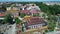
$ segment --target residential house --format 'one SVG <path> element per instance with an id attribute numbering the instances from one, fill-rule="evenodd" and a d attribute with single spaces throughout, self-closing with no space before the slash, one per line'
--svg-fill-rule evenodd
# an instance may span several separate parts
<path id="1" fill-rule="evenodd" d="M 30 9 L 30 13 L 33 15 L 31 16 L 36 15 L 37 16 L 38 15 L 39 17 L 40 11 L 35 10 L 37 9 L 32 9 L 31 11 Z"/>
<path id="2" fill-rule="evenodd" d="M 0 23 L 3 23 L 4 17 L 6 15 L 5 12 L 1 11 L 3 12 L 0 11 Z"/>
<path id="3" fill-rule="evenodd" d="M 41 12 L 40 8 L 35 4 L 23 4 L 25 5 L 21 5 L 19 9 L 20 9 L 20 12 L 24 13 L 24 11 L 26 15 L 28 13 L 26 12 L 30 12 L 28 14 L 32 15 L 33 16 L 42 16 L 40 12 Z M 28 11 L 25 11 L 26 10 Z"/>
<path id="4" fill-rule="evenodd" d="M 0 11 L 0 17 L 4 17 L 5 15 L 5 11 L 1 10 Z"/>
<path id="5" fill-rule="evenodd" d="M 17 17 L 19 16 L 19 11 L 17 7 L 8 7 L 7 9 L 7 13 L 10 13 L 12 16 Z"/>
<path id="6" fill-rule="evenodd" d="M 19 7 L 23 5 L 21 4 L 17 4 L 17 3 L 14 5 Z"/>
<path id="7" fill-rule="evenodd" d="M 47 23 L 44 21 L 39 17 L 30 17 L 30 19 L 26 20 L 25 24 L 24 22 L 25 26 L 23 26 L 27 29 L 25 29 L 26 33 L 24 34 L 29 34 L 27 33 L 31 34 L 33 33 L 33 34 L 36 32 L 39 34 L 44 33 L 42 32 L 46 29 L 42 27 L 44 27 L 47 26 Z M 46 28 L 47 28 L 48 27 L 46 27 Z M 24 28 L 23 27 L 23 29 L 24 29 Z M 42 31 L 41 29 L 42 28 Z M 32 32 L 32 33 L 31 33 L 31 32 Z"/>
<path id="8" fill-rule="evenodd" d="M 31 14 L 29 10 L 20 10 L 20 15 L 22 13 L 26 15 L 30 15 Z"/>
<path id="9" fill-rule="evenodd" d="M 33 14 L 39 15 L 39 14 L 41 10 L 40 9 L 36 4 L 24 4 L 20 6 L 20 12 L 23 12 L 23 13 L 26 12 L 27 13 L 27 11 L 24 10 L 28 10 L 28 12 L 32 14 L 33 17 Z M 24 11 L 24 12 L 23 11 Z"/>
<path id="10" fill-rule="evenodd" d="M 39 17 L 31 17 L 30 20 L 27 20 L 26 24 L 29 29 L 39 28 L 47 25 L 48 24 Z"/>
<path id="11" fill-rule="evenodd" d="M 26 9 L 26 5 L 24 4 L 20 6 L 20 10 L 25 10 Z"/>
<path id="12" fill-rule="evenodd" d="M 30 10 L 21 10 L 18 12 L 22 13 L 26 15 L 35 16 L 40 16 L 40 11 L 35 10 L 37 9 L 34 9 Z"/>
<path id="13" fill-rule="evenodd" d="M 0 6 L 0 23 L 3 23 L 3 20 L 6 14 L 5 11 L 6 13 L 5 9 L 2 8 L 2 6 Z"/>
<path id="14" fill-rule="evenodd" d="M 29 8 L 28 6 L 27 10 L 35 9 L 40 11 L 40 8 L 35 4 L 29 4 Z"/>
<path id="15" fill-rule="evenodd" d="M 4 10 L 0 10 L 0 20 L 3 20 L 5 15 L 6 15 L 5 11 Z"/>
<path id="16" fill-rule="evenodd" d="M 27 9 L 28 10 L 35 9 L 40 11 L 40 8 L 35 4 L 20 4 L 20 10 L 24 10 Z M 16 5 L 18 5 L 17 3 Z"/>

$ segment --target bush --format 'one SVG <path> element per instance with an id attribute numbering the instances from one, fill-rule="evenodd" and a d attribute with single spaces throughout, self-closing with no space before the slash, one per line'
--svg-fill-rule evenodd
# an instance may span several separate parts
<path id="1" fill-rule="evenodd" d="M 48 32 L 48 30 L 45 30 L 45 32 Z"/>
<path id="2" fill-rule="evenodd" d="M 45 32 L 42 33 L 45 34 Z"/>
<path id="3" fill-rule="evenodd" d="M 18 24 L 22 21 L 18 18 L 15 18 L 15 22 Z"/>
<path id="4" fill-rule="evenodd" d="M 22 18 L 26 15 L 22 13 L 20 15 L 21 19 Z"/>
<path id="5" fill-rule="evenodd" d="M 34 18 L 36 16 L 39 16 L 39 14 L 33 14 Z"/>

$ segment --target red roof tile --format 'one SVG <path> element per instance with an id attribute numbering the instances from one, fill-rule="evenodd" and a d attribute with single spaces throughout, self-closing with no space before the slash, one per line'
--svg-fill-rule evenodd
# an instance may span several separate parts
<path id="1" fill-rule="evenodd" d="M 41 19 L 38 17 L 31 17 L 31 19 L 29 20 L 27 20 L 27 25 L 32 25 L 39 24 L 43 22 L 42 19 Z"/>
<path id="2" fill-rule="evenodd" d="M 25 13 L 25 14 L 29 13 L 33 14 L 34 13 L 38 13 L 40 12 L 34 9 L 30 10 L 21 10 L 20 13 Z"/>
<path id="3" fill-rule="evenodd" d="M 40 12 L 35 9 L 33 9 L 30 11 L 33 15 L 33 13 L 38 13 Z"/>
<path id="4" fill-rule="evenodd" d="M 3 13 L 0 13 L 0 17 L 5 16 L 5 15 L 4 11 Z"/>
<path id="5" fill-rule="evenodd" d="M 28 10 L 21 10 L 20 13 L 26 13 L 24 14 L 29 13 L 31 12 Z"/>

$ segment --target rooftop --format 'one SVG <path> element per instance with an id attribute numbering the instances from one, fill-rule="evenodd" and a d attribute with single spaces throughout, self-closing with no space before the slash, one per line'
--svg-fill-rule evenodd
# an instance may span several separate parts
<path id="1" fill-rule="evenodd" d="M 40 13 L 35 9 L 33 9 L 29 12 L 34 13 Z"/>
<path id="2" fill-rule="evenodd" d="M 28 10 L 21 10 L 20 13 L 26 13 L 24 14 L 29 13 L 31 12 Z"/>
<path id="3" fill-rule="evenodd" d="M 43 23 L 47 23 L 44 21 L 39 17 L 31 17 L 30 20 L 27 20 L 27 25 L 34 25 Z"/>
<path id="4" fill-rule="evenodd" d="M 5 12 L 2 10 L 0 10 L 0 17 L 5 16 Z"/>

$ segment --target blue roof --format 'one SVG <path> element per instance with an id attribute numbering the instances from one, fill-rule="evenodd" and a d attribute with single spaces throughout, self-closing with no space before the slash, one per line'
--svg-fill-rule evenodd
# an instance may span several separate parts
<path id="1" fill-rule="evenodd" d="M 0 2 L 39 2 L 50 1 L 60 1 L 60 0 L 0 0 Z"/>

